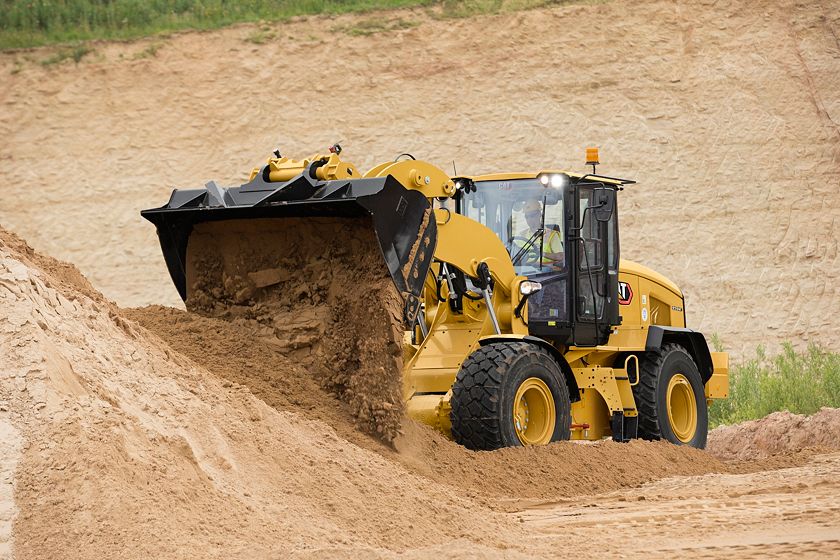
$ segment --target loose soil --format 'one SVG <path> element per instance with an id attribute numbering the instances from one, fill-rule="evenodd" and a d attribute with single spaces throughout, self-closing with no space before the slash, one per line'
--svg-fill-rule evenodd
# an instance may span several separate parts
<path id="1" fill-rule="evenodd" d="M 514 543 L 521 529 L 507 522 L 504 516 L 342 438 L 330 426 L 289 411 L 272 408 L 244 387 L 214 374 L 178 353 L 129 319 L 104 298 L 90 298 L 37 265 L 35 260 L 64 268 L 6 243 L 7 234 L 0 236 L 0 344 L 5 358 L 0 377 L 0 420 L 5 450 L 2 471 L 15 493 L 0 492 L 0 511 L 13 513 L 14 531 L 2 533 L 5 545 L 20 558 L 186 557 L 255 558 L 347 549 L 363 555 L 433 546 L 469 536 L 477 546 L 493 546 L 502 532 Z M 415 507 L 434 514 L 417 519 Z"/>
<path id="2" fill-rule="evenodd" d="M 279 335 L 255 319 L 207 317 L 170 308 L 153 307 L 125 312 L 90 289 L 73 268 L 32 252 L 18 237 L 0 233 L 0 344 L 7 358 L 0 377 L 0 419 L 4 453 L 0 471 L 7 483 L 0 495 L 2 549 L 19 558 L 186 557 L 395 557 L 421 557 L 444 553 L 456 557 L 529 557 L 562 548 L 580 555 L 636 548 L 667 557 L 677 534 L 658 530 L 658 538 L 629 542 L 613 536 L 586 547 L 603 532 L 562 520 L 577 519 L 581 507 L 605 508 L 616 501 L 650 500 L 658 508 L 680 508 L 671 495 L 659 498 L 658 482 L 680 488 L 702 508 L 728 507 L 734 498 L 761 479 L 784 498 L 809 539 L 806 544 L 788 541 L 757 547 L 762 554 L 791 550 L 840 551 L 836 533 L 840 518 L 833 502 L 840 455 L 776 462 L 772 468 L 804 464 L 781 475 L 730 465 L 703 451 L 656 442 L 564 444 L 473 453 L 412 422 L 389 446 L 379 437 L 355 430 L 359 415 L 351 399 L 340 400 L 326 388 L 317 367 L 305 368 L 285 354 L 301 350 L 271 341 Z M 782 530 L 757 521 L 780 502 L 762 499 L 751 504 L 737 530 L 726 534 L 737 547 L 762 532 Z M 709 532 L 680 545 L 704 548 L 721 530 L 703 521 Z M 632 507 L 631 518 L 661 519 L 658 510 Z"/>
<path id="3" fill-rule="evenodd" d="M 840 409 L 824 408 L 811 416 L 795 414 L 786 411 L 773 413 L 761 419 L 730 426 L 720 426 L 709 434 L 708 452 L 724 460 L 753 460 L 793 453 L 809 449 L 825 451 L 840 450 Z"/>
<path id="4" fill-rule="evenodd" d="M 401 298 L 389 276 L 370 220 L 318 218 L 294 219 L 239 220 L 198 224 L 191 235 L 187 261 L 187 308 L 191 311 L 232 321 L 240 332 L 258 343 L 275 345 L 277 351 L 314 374 L 320 385 L 346 402 L 361 428 L 390 443 L 399 433 L 404 410 L 402 387 L 403 306 Z"/>
<path id="5" fill-rule="evenodd" d="M 560 443 L 544 448 L 506 450 L 490 453 L 470 452 L 423 425 L 406 420 L 401 434 L 391 447 L 355 430 L 351 408 L 336 401 L 332 395 L 321 388 L 317 375 L 284 356 L 281 344 L 259 333 L 259 327 L 191 314 L 177 309 L 154 307 L 124 310 L 125 315 L 157 335 L 170 346 L 226 380 L 249 388 L 254 395 L 278 410 L 292 411 L 309 419 L 324 422 L 349 441 L 400 463 L 410 470 L 478 497 L 503 498 L 498 506 L 508 510 L 521 500 L 550 500 L 565 496 L 596 493 L 639 484 L 665 476 L 680 474 L 687 475 L 726 471 L 727 467 L 715 458 L 699 451 L 653 442 L 635 441 L 625 446 L 606 441 L 595 444 Z"/>

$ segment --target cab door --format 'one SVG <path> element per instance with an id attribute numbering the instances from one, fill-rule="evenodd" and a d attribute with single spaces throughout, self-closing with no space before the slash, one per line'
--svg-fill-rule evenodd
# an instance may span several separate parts
<path id="1" fill-rule="evenodd" d="M 575 317 L 571 343 L 577 346 L 595 346 L 607 343 L 612 326 L 618 324 L 618 272 L 619 250 L 614 187 L 597 184 L 577 185 L 575 196 L 576 200 L 574 222 L 575 226 L 572 231 L 574 289 L 573 304 Z"/>

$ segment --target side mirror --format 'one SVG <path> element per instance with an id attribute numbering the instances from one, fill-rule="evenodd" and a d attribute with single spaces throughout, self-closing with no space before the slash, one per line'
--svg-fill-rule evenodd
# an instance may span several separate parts
<path id="1" fill-rule="evenodd" d="M 610 220 L 615 210 L 616 202 L 616 189 L 607 187 L 596 187 L 593 192 L 593 203 L 591 208 L 597 221 L 602 222 L 606 222 Z"/>

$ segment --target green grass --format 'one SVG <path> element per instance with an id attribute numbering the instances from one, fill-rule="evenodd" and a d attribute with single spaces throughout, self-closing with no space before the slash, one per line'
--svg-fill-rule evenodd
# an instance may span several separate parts
<path id="1" fill-rule="evenodd" d="M 785 344 L 781 353 L 773 357 L 767 357 L 762 347 L 757 350 L 756 357 L 742 364 L 732 367 L 730 371 L 730 398 L 714 402 L 710 409 L 710 425 L 731 424 L 747 420 L 760 418 L 772 412 L 785 410 L 802 414 L 811 414 L 823 407 L 840 407 L 840 354 L 812 345 L 806 351 L 796 352 L 790 344 Z"/>
<path id="2" fill-rule="evenodd" d="M 596 3 L 598 0 L 590 0 L 586 2 L 582 0 L 459 0 L 443 0 L 439 3 L 440 11 L 435 14 L 442 18 L 460 18 L 483 14 L 490 14 L 531 9 L 548 6 L 555 5 L 590 3 Z"/>
<path id="3" fill-rule="evenodd" d="M 0 0 L 0 49 L 18 48 L 65 42 L 96 39 L 129 39 L 182 29 L 212 29 L 239 22 L 270 21 L 281 21 L 295 16 L 321 14 L 336 14 L 435 5 L 436 0 L 109 0 Z"/>
<path id="4" fill-rule="evenodd" d="M 284 21 L 295 16 L 354 13 L 414 7 L 427 7 L 431 16 L 438 18 L 455 18 L 574 3 L 592 3 L 606 0 L 116 0 L 0 0 L 0 50 L 101 39 L 131 39 L 185 29 L 213 29 L 241 22 L 263 22 Z M 349 34 L 364 35 L 415 26 L 411 21 L 370 21 L 345 29 Z M 272 38 L 255 34 L 249 41 L 259 44 Z"/>

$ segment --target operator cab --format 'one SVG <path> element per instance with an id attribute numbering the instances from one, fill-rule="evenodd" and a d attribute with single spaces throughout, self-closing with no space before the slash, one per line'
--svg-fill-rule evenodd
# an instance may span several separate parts
<path id="1" fill-rule="evenodd" d="M 510 254 L 516 273 L 541 284 L 543 288 L 527 297 L 529 333 L 567 345 L 592 346 L 606 343 L 612 327 L 621 323 L 618 313 L 618 279 L 619 245 L 617 224 L 616 191 L 632 181 L 599 176 L 594 174 L 578 175 L 559 172 L 542 172 L 538 174 L 501 174 L 457 179 L 456 212 L 481 223 L 495 232 Z"/>

